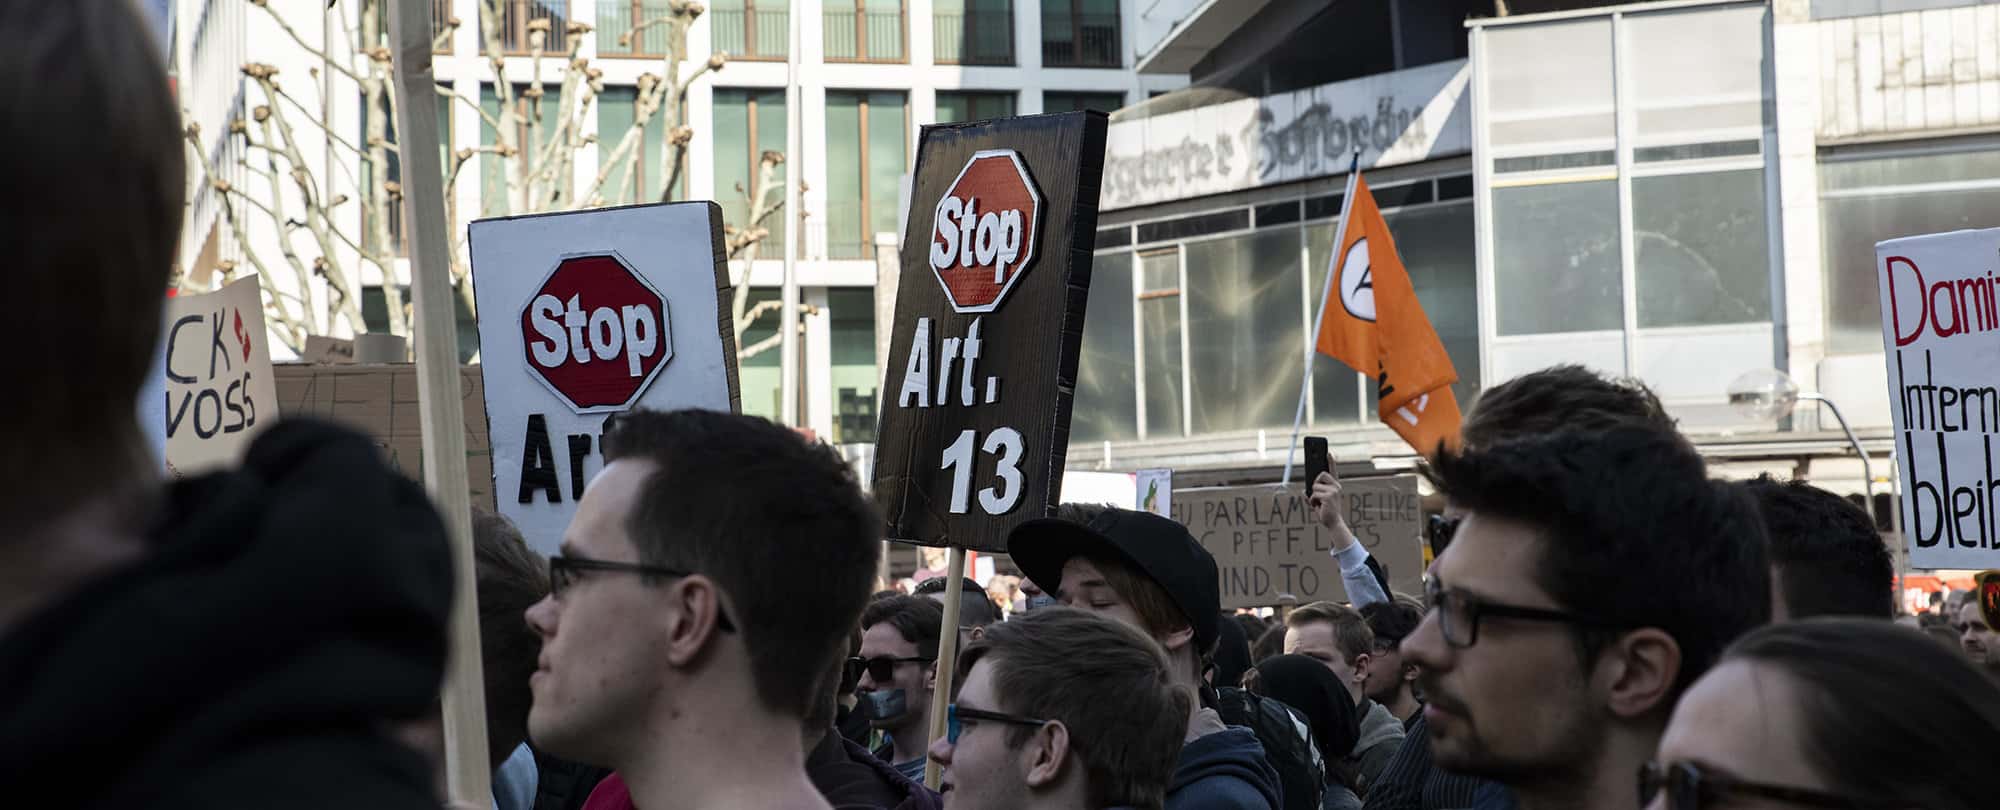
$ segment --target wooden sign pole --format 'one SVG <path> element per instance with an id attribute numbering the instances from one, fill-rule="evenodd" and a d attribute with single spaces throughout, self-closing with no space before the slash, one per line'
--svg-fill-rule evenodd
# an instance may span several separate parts
<path id="1" fill-rule="evenodd" d="M 445 218 L 430 31 L 431 3 L 424 0 L 391 0 L 390 25 L 396 81 L 395 111 L 411 252 L 411 270 L 415 310 L 414 326 L 425 482 L 448 528 L 455 576 L 451 616 L 448 666 L 442 698 L 447 790 L 451 801 L 480 808 L 491 807 L 491 777 L 486 741 L 483 691 L 463 417 L 454 304 L 449 275 L 449 240 L 452 226 Z"/>
<path id="2" fill-rule="evenodd" d="M 930 739 L 934 741 L 946 735 L 948 706 L 952 701 L 952 691 L 957 653 L 966 551 L 962 547 L 954 546 L 950 548 L 946 572 L 947 582 L 944 594 L 943 615 L 938 648 L 937 672 L 930 716 Z M 925 784 L 934 791 L 940 786 L 941 770 L 937 761 L 926 759 Z"/>

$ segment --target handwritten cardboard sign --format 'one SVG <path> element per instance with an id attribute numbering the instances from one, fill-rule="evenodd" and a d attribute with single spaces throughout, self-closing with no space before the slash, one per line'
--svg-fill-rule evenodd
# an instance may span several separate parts
<path id="1" fill-rule="evenodd" d="M 603 465 L 602 436 L 606 421 L 632 408 L 740 410 L 736 355 L 720 209 L 712 201 L 647 205 L 477 220 L 470 227 L 470 247 L 492 456 L 494 493 L 500 512 L 513 520 L 536 551 L 554 554 L 587 483 Z"/>
<path id="2" fill-rule="evenodd" d="M 1912 565 L 1919 568 L 1976 569 L 2000 566 L 2000 440 L 2000 321 L 2000 228 L 1905 238 L 1877 243 L 1877 263 L 1888 383 L 1902 487 L 1902 512 Z"/>
<path id="3" fill-rule="evenodd" d="M 1332 534 L 1314 520 L 1302 492 L 1267 485 L 1178 490 L 1172 495 L 1172 518 L 1183 524 L 1216 559 L 1223 608 L 1277 606 L 1290 596 L 1299 604 L 1322 600 L 1351 601 L 1343 588 L 1339 565 L 1331 556 Z M 1421 502 L 1415 475 L 1342 481 L 1347 521 L 1359 541 L 1383 567 L 1393 590 L 1410 594 L 1422 593 L 1423 558 L 1420 538 Z"/>
<path id="4" fill-rule="evenodd" d="M 258 278 L 250 276 L 212 293 L 172 297 L 167 304 L 165 347 L 163 351 L 165 459 L 169 471 L 178 478 L 232 465 L 239 460 L 255 435 L 279 418 Z"/>
<path id="5" fill-rule="evenodd" d="M 924 127 L 915 170 L 908 242 L 904 245 L 872 488 L 884 513 L 888 538 L 924 545 L 1005 552 L 1007 532 L 1023 521 L 1048 515 L 1060 490 L 1089 280 L 1106 122 L 1102 113 L 1068 113 Z"/>
<path id="6" fill-rule="evenodd" d="M 282 364 L 275 367 L 277 410 L 286 418 L 305 416 L 339 422 L 365 433 L 377 443 L 392 467 L 413 480 L 422 480 L 422 436 L 416 368 L 412 363 L 380 364 L 349 364 Z M 481 366 L 462 366 L 460 387 L 464 414 L 464 445 L 466 449 L 469 493 L 474 506 L 495 509 L 492 487 L 492 464 L 484 406 Z"/>

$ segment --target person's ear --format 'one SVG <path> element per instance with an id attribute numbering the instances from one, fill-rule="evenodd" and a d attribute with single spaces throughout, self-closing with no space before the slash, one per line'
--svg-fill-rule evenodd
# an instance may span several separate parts
<path id="1" fill-rule="evenodd" d="M 1186 627 L 1170 632 L 1162 640 L 1162 647 L 1170 653 L 1179 650 L 1192 642 L 1194 635 L 1193 627 Z"/>
<path id="2" fill-rule="evenodd" d="M 668 585 L 666 589 L 669 605 L 677 609 L 664 612 L 667 632 L 667 653 L 669 662 L 677 666 L 686 666 L 702 653 L 712 638 L 720 635 L 719 623 L 723 608 L 719 588 L 706 576 L 698 574 L 682 578 Z"/>
<path id="3" fill-rule="evenodd" d="M 1657 628 L 1645 628 L 1622 635 L 1598 656 L 1591 682 L 1600 689 L 1607 707 L 1620 718 L 1636 718 L 1672 705 L 1675 685 L 1682 663 L 1682 654 L 1678 644 L 1669 634 Z"/>
<path id="4" fill-rule="evenodd" d="M 1023 753 L 1027 766 L 1024 782 L 1029 788 L 1041 788 L 1055 783 L 1060 777 L 1068 758 L 1070 743 L 1067 727 L 1059 721 L 1052 721 L 1041 726 L 1035 731 Z"/>
<path id="5" fill-rule="evenodd" d="M 935 690 L 937 685 L 938 665 L 934 660 L 933 662 L 925 666 L 926 677 L 925 682 L 925 688 L 929 690 Z"/>
<path id="6" fill-rule="evenodd" d="M 1372 654 L 1364 653 L 1356 656 L 1353 664 L 1355 683 L 1364 683 L 1369 675 L 1369 667 L 1375 660 Z"/>

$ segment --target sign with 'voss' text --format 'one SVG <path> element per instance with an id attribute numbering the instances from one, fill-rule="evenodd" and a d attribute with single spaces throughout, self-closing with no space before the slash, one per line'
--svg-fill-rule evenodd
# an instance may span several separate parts
<path id="1" fill-rule="evenodd" d="M 1107 118 L 1100 113 L 1080 112 L 924 127 L 914 177 L 908 242 L 904 247 L 875 464 L 874 489 L 891 539 L 933 546 L 950 545 L 1004 553 L 1008 530 L 1026 520 L 1048 515 L 1059 493 L 1086 301 Z"/>
<path id="2" fill-rule="evenodd" d="M 1912 565 L 1921 568 L 1974 569 L 2000 566 L 2000 421 L 2000 229 L 1911 237 L 1877 243 L 1877 266 L 1889 388 L 1902 488 L 1902 518 Z"/>
<path id="3" fill-rule="evenodd" d="M 726 304 L 729 287 L 719 207 L 709 202 L 640 206 L 480 220 L 469 229 L 496 503 L 538 551 L 554 554 L 587 482 L 602 465 L 605 420 L 631 408 L 737 410 L 738 402 L 734 334 Z"/>
<path id="4" fill-rule="evenodd" d="M 253 275 L 208 294 L 178 296 L 168 301 L 163 359 L 165 460 L 170 472 L 179 477 L 230 465 L 238 461 L 253 437 L 278 419 L 277 403 L 258 279 Z"/>
<path id="5" fill-rule="evenodd" d="M 1348 601 L 1338 562 L 1331 555 L 1334 534 L 1319 524 L 1299 488 L 1280 489 L 1269 484 L 1175 491 L 1171 517 L 1183 524 L 1216 560 L 1223 608 L 1279 606 L 1289 597 L 1299 605 L 1321 600 Z M 1383 568 L 1395 592 L 1422 593 L 1421 501 L 1415 475 L 1393 477 L 1343 480 L 1342 487 L 1346 521 L 1358 541 Z"/>

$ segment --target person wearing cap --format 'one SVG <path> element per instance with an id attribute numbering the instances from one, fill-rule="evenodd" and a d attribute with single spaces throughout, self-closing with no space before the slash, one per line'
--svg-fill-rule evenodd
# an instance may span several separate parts
<path id="1" fill-rule="evenodd" d="M 1009 537 L 1010 555 L 1028 578 L 1057 597 L 1063 605 L 1109 616 L 1150 635 L 1166 651 L 1174 684 L 1199 692 L 1206 661 L 1217 647 L 1221 613 L 1216 561 L 1177 521 L 1149 513 L 1113 508 L 1064 504 L 1056 517 L 1029 521 L 1016 528 Z M 1254 731 L 1225 725 L 1216 710 L 1197 702 L 1190 706 L 1186 734 L 1164 804 L 1166 810 L 1274 810 L 1282 804 L 1280 781 Z"/>

